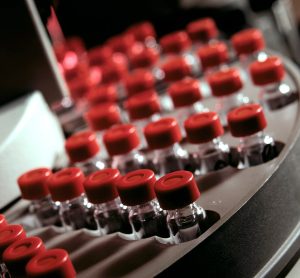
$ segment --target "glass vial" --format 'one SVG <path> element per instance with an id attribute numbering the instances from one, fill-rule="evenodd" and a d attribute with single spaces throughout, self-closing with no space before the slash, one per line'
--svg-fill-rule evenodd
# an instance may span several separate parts
<path id="1" fill-rule="evenodd" d="M 182 138 L 180 128 L 177 122 L 174 118 L 163 118 L 159 120 L 151 123 L 150 123 L 145 127 L 144 132 L 145 136 L 149 149 L 154 150 L 153 157 L 153 163 L 156 170 L 156 173 L 160 176 L 173 171 L 185 169 L 188 163 L 188 154 L 179 144 Z"/>
<path id="2" fill-rule="evenodd" d="M 54 202 L 51 197 L 47 185 L 47 180 L 52 174 L 51 170 L 47 168 L 38 168 L 27 172 L 20 176 L 17 181 L 22 195 L 22 198 L 31 201 L 31 205 L 30 210 L 36 217 L 38 219 L 39 225 L 43 226 L 56 225 L 60 225 L 59 214 L 59 204 Z"/>
<path id="3" fill-rule="evenodd" d="M 260 102 L 262 106 L 270 110 L 276 110 L 281 108 L 293 102 L 297 99 L 297 95 L 295 93 L 290 87 L 289 85 L 283 82 L 285 75 L 285 69 L 283 63 L 279 57 L 272 56 L 263 61 L 257 61 L 252 63 L 249 68 L 252 81 L 255 85 L 260 87 L 259 98 Z"/>
<path id="4" fill-rule="evenodd" d="M 84 183 L 84 175 L 82 171 L 78 168 L 66 168 L 52 175 L 48 180 L 47 184 L 53 200 L 61 202 L 59 213 L 63 226 L 66 231 L 75 230 L 79 229 L 84 228 L 95 230 L 96 226 L 93 215 L 94 211 L 94 206 L 90 203 L 88 201 L 84 192 L 83 181 Z"/>
<path id="5" fill-rule="evenodd" d="M 75 166 L 79 168 L 83 171 L 86 176 L 91 173 L 104 168 L 105 164 L 100 157 L 100 147 L 95 133 L 91 131 L 83 131 L 75 134 L 68 138 L 65 143 L 65 149 L 71 163 Z"/>
<path id="6" fill-rule="evenodd" d="M 187 171 L 175 171 L 177 172 L 170 173 L 159 179 L 155 184 L 155 191 L 160 204 L 163 209 L 167 211 L 167 222 L 171 234 L 171 238 L 175 244 L 188 241 L 199 237 L 204 229 L 204 222 L 206 218 L 206 211 L 195 202 L 200 198 L 200 193 L 192 173 Z"/>
<path id="7" fill-rule="evenodd" d="M 26 267 L 26 273 L 28 277 L 33 277 L 42 278 L 46 277 L 67 278 L 76 278 L 76 272 L 67 252 L 63 249 L 49 249 L 37 255 L 31 259 L 28 263 Z"/>
<path id="8" fill-rule="evenodd" d="M 104 235 L 116 232 L 121 232 L 127 234 L 133 233 L 129 222 L 128 215 L 128 208 L 121 203 L 117 190 L 117 184 L 121 177 L 120 172 L 116 169 L 107 168 L 103 170 L 96 172 L 87 177 L 84 183 L 85 191 L 90 202 L 95 205 L 94 217 L 97 224 L 98 230 L 100 235 Z"/>
<path id="9" fill-rule="evenodd" d="M 228 68 L 230 69 L 225 69 L 209 75 L 207 79 L 213 96 L 216 98 L 215 106 L 213 110 L 220 116 L 221 122 L 223 126 L 227 126 L 227 119 L 226 117 L 228 112 L 233 109 L 249 102 L 249 99 L 243 95 L 242 90 L 244 86 L 240 74 L 239 70 L 232 68 Z"/>
<path id="10" fill-rule="evenodd" d="M 154 188 L 154 184 L 156 180 L 154 172 L 148 169 L 140 169 L 129 173 L 122 177 L 118 183 L 117 187 L 122 203 L 129 207 L 129 219 L 135 239 L 147 238 L 153 236 L 158 236 L 164 238 L 169 238 L 169 233 L 166 222 L 165 212 L 160 207 L 155 195 Z"/>
<path id="11" fill-rule="evenodd" d="M 240 161 L 237 167 L 241 169 L 261 164 L 270 160 L 277 156 L 277 152 L 274 140 L 271 136 L 265 134 L 263 131 L 266 128 L 267 124 L 262 107 L 258 104 L 249 104 L 235 109 L 228 114 L 228 125 L 232 136 L 239 138 L 239 142 L 237 149 L 240 155 Z"/>
<path id="12" fill-rule="evenodd" d="M 7 267 L 8 270 L 12 277 L 26 277 L 26 265 L 30 259 L 46 250 L 46 248 L 42 240 L 38 237 L 28 237 L 26 238 L 20 239 L 11 244 L 3 253 L 3 261 Z"/>
<path id="13" fill-rule="evenodd" d="M 133 170 L 144 168 L 147 162 L 146 159 L 138 150 L 140 144 L 140 140 L 136 129 L 134 125 L 128 124 L 121 124 L 113 127 L 108 130 L 104 133 L 103 140 L 106 147 L 107 151 L 112 159 L 111 167 L 118 169 L 122 175 Z"/>
<path id="14" fill-rule="evenodd" d="M 196 169 L 195 174 L 202 175 L 206 174 L 209 172 L 216 171 L 225 167 L 229 164 L 228 157 L 230 151 L 229 146 L 222 141 L 220 137 L 224 134 L 224 130 L 221 124 L 220 120 L 218 116 L 215 112 L 202 112 L 204 113 L 199 113 L 192 116 L 187 119 L 184 124 L 187 136 L 188 142 L 196 146 L 191 154 Z"/>

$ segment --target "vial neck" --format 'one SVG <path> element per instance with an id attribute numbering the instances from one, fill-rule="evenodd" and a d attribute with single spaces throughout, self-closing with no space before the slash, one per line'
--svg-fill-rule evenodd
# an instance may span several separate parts
<path id="1" fill-rule="evenodd" d="M 160 156 L 166 156 L 175 155 L 179 153 L 184 151 L 178 143 L 174 143 L 174 144 L 165 148 L 156 150 L 154 152 L 155 155 L 159 157 Z"/>
<path id="2" fill-rule="evenodd" d="M 105 211 L 118 210 L 121 206 L 121 201 L 119 197 L 116 198 L 110 201 L 104 203 L 98 204 L 95 205 L 96 209 L 103 211 Z"/>
<path id="3" fill-rule="evenodd" d="M 145 214 L 153 212 L 158 213 L 159 213 L 163 210 L 160 207 L 158 202 L 157 199 L 154 199 L 150 201 L 143 204 L 138 205 L 134 206 L 131 207 L 132 212 L 137 214 L 141 216 Z"/>
<path id="4" fill-rule="evenodd" d="M 61 202 L 61 207 L 63 208 L 67 207 L 71 205 L 83 204 L 87 204 L 88 202 L 87 198 L 85 194 L 86 193 L 82 193 L 81 195 L 72 199 Z"/>
<path id="5" fill-rule="evenodd" d="M 254 145 L 258 143 L 261 143 L 264 137 L 264 134 L 262 130 L 261 132 L 259 132 L 249 136 L 242 137 L 238 140 L 240 140 L 240 144 L 243 145 Z"/>
<path id="6" fill-rule="evenodd" d="M 197 204 L 194 202 L 182 208 L 173 210 L 169 210 L 168 213 L 172 218 L 184 218 L 192 215 L 196 215 L 199 213 L 199 209 L 201 209 L 201 207 Z"/>
<path id="7" fill-rule="evenodd" d="M 116 155 L 113 157 L 113 161 L 114 163 L 118 162 L 116 163 L 121 163 L 129 161 L 134 160 L 141 156 L 140 152 L 137 150 L 135 149 L 125 154 Z"/>
<path id="8" fill-rule="evenodd" d="M 53 202 L 51 196 L 52 195 L 48 195 L 44 197 L 39 199 L 33 200 L 31 201 L 33 205 L 38 205 L 42 203 L 51 203 Z"/>
<path id="9" fill-rule="evenodd" d="M 221 139 L 222 138 L 218 137 L 208 142 L 202 143 L 201 142 L 198 146 L 198 150 L 202 153 L 206 153 L 204 152 L 210 149 L 214 149 L 217 145 L 221 143 Z"/>

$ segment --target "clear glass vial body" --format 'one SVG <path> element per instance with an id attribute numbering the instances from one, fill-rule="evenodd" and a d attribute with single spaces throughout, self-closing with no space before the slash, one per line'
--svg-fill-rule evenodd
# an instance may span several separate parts
<path id="1" fill-rule="evenodd" d="M 11 278 L 11 276 L 5 264 L 6 263 L 0 262 L 0 278 Z"/>
<path id="2" fill-rule="evenodd" d="M 113 200 L 105 203 L 95 205 L 94 215 L 98 230 L 100 235 L 104 235 L 116 232 L 120 232 L 126 234 L 132 233 L 132 229 L 129 220 L 129 212 L 128 207 L 122 204 L 119 197 L 118 197 Z"/>
<path id="3" fill-rule="evenodd" d="M 83 194 L 76 198 L 61 203 L 59 213 L 63 226 L 66 231 L 75 230 L 85 228 L 93 230 L 96 230 L 96 223 L 94 219 L 94 206 L 90 203 L 88 201 L 85 194 Z"/>
<path id="4" fill-rule="evenodd" d="M 169 238 L 169 231 L 167 226 L 165 210 L 164 212 L 160 207 L 158 201 L 155 199 L 143 204 L 130 207 L 129 218 L 130 223 L 132 228 L 135 239 L 139 239 L 146 238 L 153 236 L 158 236 L 164 238 Z"/>
<path id="5" fill-rule="evenodd" d="M 189 156 L 188 152 L 181 147 L 178 143 L 176 143 L 171 146 L 166 148 L 155 150 L 154 151 L 153 158 L 153 162 L 155 170 L 158 175 L 158 176 L 162 176 L 168 173 L 179 170 L 183 170 L 186 169 L 186 168 L 189 163 Z"/>
<path id="6" fill-rule="evenodd" d="M 204 229 L 202 226 L 206 218 L 206 213 L 204 209 L 195 203 L 193 203 L 183 208 L 172 210 L 167 211 L 167 221 L 173 243 L 177 244 L 183 242 L 195 239 L 201 235 Z"/>
<path id="7" fill-rule="evenodd" d="M 73 165 L 76 167 L 80 168 L 82 171 L 86 176 L 96 171 L 101 170 L 105 168 L 105 164 L 100 156 L 100 154 L 97 154 L 97 155 L 89 159 L 82 162 L 77 162 Z"/>
<path id="8" fill-rule="evenodd" d="M 277 153 L 275 142 L 273 138 L 267 135 L 262 132 L 259 132 L 255 134 L 250 136 L 240 138 L 240 141 L 237 147 L 239 155 L 239 160 L 238 169 L 242 169 L 253 166 L 262 164 L 276 157 Z"/>

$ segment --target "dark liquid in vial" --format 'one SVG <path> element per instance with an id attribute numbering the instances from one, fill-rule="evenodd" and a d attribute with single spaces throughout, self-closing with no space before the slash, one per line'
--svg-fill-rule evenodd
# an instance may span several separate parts
<path id="1" fill-rule="evenodd" d="M 281 95 L 276 98 L 272 99 L 269 99 L 264 101 L 269 110 L 275 110 L 280 109 L 296 101 L 299 97 L 297 92 L 292 92 L 289 94 L 285 95 Z"/>
<path id="2" fill-rule="evenodd" d="M 153 236 L 158 236 L 164 238 L 168 238 L 169 236 L 169 231 L 167 226 L 166 217 L 164 213 L 162 212 L 158 214 L 154 212 L 150 212 L 143 214 L 143 219 L 140 219 L 140 216 L 136 215 L 131 218 L 132 223 L 137 233 L 141 233 L 141 238 L 147 238 Z"/>
<path id="3" fill-rule="evenodd" d="M 113 233 L 118 231 L 126 234 L 130 234 L 132 233 L 132 229 L 128 219 L 128 212 L 123 211 L 123 213 L 118 210 L 112 210 L 101 213 L 97 215 L 97 219 L 101 229 L 105 229 L 107 234 Z"/>
<path id="4" fill-rule="evenodd" d="M 246 151 L 245 155 L 247 160 L 248 160 L 249 166 L 252 166 L 259 165 L 266 162 L 271 160 L 277 156 L 278 154 L 275 144 L 267 144 L 265 145 L 256 145 L 252 146 Z"/>
<path id="5" fill-rule="evenodd" d="M 162 165 L 156 165 L 156 171 L 159 173 L 168 173 L 173 172 L 179 170 L 191 170 L 193 169 L 193 165 L 192 164 L 187 157 L 178 157 L 177 155 L 173 154 L 169 154 L 164 157 L 162 161 L 161 159 Z"/>
<path id="6" fill-rule="evenodd" d="M 146 162 L 140 163 L 139 161 L 132 159 L 134 160 L 129 160 L 127 161 L 123 164 L 118 166 L 119 171 L 123 174 L 136 170 L 140 169 L 147 168 L 147 164 Z"/>
<path id="7" fill-rule="evenodd" d="M 42 225 L 43 226 L 51 226 L 49 225 L 61 226 L 61 222 L 59 216 L 59 212 L 58 208 L 52 207 L 41 206 L 35 213 L 37 217 Z"/>
<path id="8" fill-rule="evenodd" d="M 203 156 L 198 159 L 199 167 L 207 172 L 216 171 L 222 169 L 227 166 L 229 165 L 228 159 L 228 154 L 215 149 L 208 149 L 203 155 Z"/>

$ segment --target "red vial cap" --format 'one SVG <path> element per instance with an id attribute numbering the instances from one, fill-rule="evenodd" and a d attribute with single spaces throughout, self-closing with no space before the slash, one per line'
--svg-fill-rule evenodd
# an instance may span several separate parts
<path id="1" fill-rule="evenodd" d="M 160 108 L 159 99 L 155 91 L 151 90 L 152 91 L 146 91 L 137 95 L 130 97 L 126 103 L 125 104 L 128 113 L 131 120 L 136 120 L 148 118 L 155 114 L 160 112 Z"/>
<path id="2" fill-rule="evenodd" d="M 217 37 L 218 35 L 218 30 L 214 21 L 212 18 L 202 18 L 204 19 L 197 20 L 192 22 L 187 25 L 187 32 L 190 38 L 194 41 L 200 41 L 205 43 L 212 39 Z"/>
<path id="3" fill-rule="evenodd" d="M 156 33 L 154 27 L 151 22 L 145 21 L 144 21 L 131 26 L 131 27 L 128 28 L 127 32 L 133 34 L 136 41 L 143 42 L 147 40 L 149 38 L 154 38 L 156 37 Z"/>
<path id="4" fill-rule="evenodd" d="M 73 199 L 78 197 L 84 193 L 83 183 L 84 179 L 84 175 L 80 169 L 75 167 L 66 168 L 55 173 L 49 178 L 47 183 L 53 200 L 62 202 Z"/>
<path id="5" fill-rule="evenodd" d="M 263 35 L 259 29 L 251 28 L 252 29 L 247 29 L 239 32 L 234 35 L 231 39 L 232 44 L 235 50 L 238 55 L 249 55 L 265 48 L 265 44 Z"/>
<path id="6" fill-rule="evenodd" d="M 51 175 L 52 173 L 50 169 L 46 168 L 38 168 L 27 172 L 20 176 L 17 181 L 22 195 L 22 198 L 29 200 L 37 200 L 45 197 L 50 194 L 47 186 L 46 182 Z"/>
<path id="7" fill-rule="evenodd" d="M 113 37 L 108 40 L 107 43 L 110 48 L 115 52 L 120 52 L 124 54 L 127 54 L 135 43 L 136 42 L 133 34 L 129 33 L 125 33 Z"/>
<path id="8" fill-rule="evenodd" d="M 247 104 L 249 105 L 244 105 L 229 112 L 227 116 L 228 124 L 232 136 L 237 137 L 243 137 L 252 135 L 263 130 L 267 126 L 267 122 L 262 108 L 259 104 Z"/>
<path id="9" fill-rule="evenodd" d="M 217 97 L 219 97 L 229 95 L 235 93 L 241 89 L 243 88 L 243 84 L 239 71 L 236 69 L 226 69 L 228 70 L 224 70 L 211 74 L 208 78 L 208 82 L 211 88 L 212 94 Z"/>
<path id="10" fill-rule="evenodd" d="M 261 86 L 279 82 L 282 81 L 285 75 L 285 69 L 283 64 L 280 58 L 273 56 L 274 57 L 269 57 L 264 61 L 257 61 L 253 62 L 250 66 L 250 73 L 252 80 L 255 85 Z"/>
<path id="11" fill-rule="evenodd" d="M 98 171 L 88 176 L 85 181 L 84 184 L 85 191 L 90 202 L 95 204 L 99 204 L 111 201 L 119 196 L 118 194 L 116 186 L 121 176 L 119 170 L 115 169 L 108 168 L 103 170 Z"/>
<path id="12" fill-rule="evenodd" d="M 3 256 L 3 260 L 8 268 L 10 272 L 13 276 L 16 275 L 25 275 L 25 271 L 26 265 L 30 259 L 39 254 L 45 251 L 45 247 L 42 240 L 38 237 L 29 237 L 18 240 L 13 243 L 4 251 Z"/>
<path id="13" fill-rule="evenodd" d="M 127 69 L 126 64 L 121 61 L 123 59 L 121 55 L 120 59 L 120 63 L 119 61 L 115 62 L 116 61 L 109 62 L 105 64 L 101 67 L 102 81 L 103 84 L 111 84 L 116 83 L 122 80 L 127 73 Z M 115 53 L 114 56 L 116 55 Z"/>
<path id="14" fill-rule="evenodd" d="M 6 225 L 6 226 L 0 229 L 0 252 L 1 258 L 5 249 L 14 242 L 18 240 L 22 239 L 26 237 L 26 235 L 25 231 L 21 225 Z"/>
<path id="15" fill-rule="evenodd" d="M 162 49 L 164 53 L 173 54 L 178 54 L 189 48 L 191 46 L 191 42 L 189 38 L 189 37 L 185 31 L 178 31 L 166 35 L 161 38 L 160 40 L 160 44 Z"/>
<path id="16" fill-rule="evenodd" d="M 66 140 L 65 145 L 65 149 L 68 155 L 71 162 L 73 163 L 80 162 L 84 161 L 93 157 L 100 151 L 100 147 L 97 141 L 97 138 L 95 133 L 91 131 L 83 131 L 75 134 L 71 136 Z"/>
<path id="17" fill-rule="evenodd" d="M 43 278 L 47 277 L 58 278 L 76 278 L 76 272 L 67 252 L 62 249 L 51 249 L 39 254 L 30 260 L 26 266 L 26 270 L 27 276 L 32 277 L 38 277 Z"/>
<path id="18" fill-rule="evenodd" d="M 173 83 L 173 84 L 169 86 L 168 91 L 169 94 L 172 100 L 173 104 L 176 108 L 179 107 L 189 106 L 201 100 L 202 98 L 199 81 L 195 79 L 189 78 L 188 78 L 181 80 Z"/>
<path id="19" fill-rule="evenodd" d="M 179 80 L 192 75 L 192 71 L 190 66 L 183 57 L 173 57 L 169 59 L 161 66 L 161 68 L 165 75 L 164 80 L 167 82 L 171 82 Z"/>
<path id="20" fill-rule="evenodd" d="M 155 79 L 153 75 L 150 71 L 143 69 L 136 69 L 138 70 L 134 70 L 131 74 L 127 75 L 125 79 L 124 80 L 124 85 L 126 89 L 128 97 L 136 94 L 147 90 L 154 89 L 155 85 Z"/>
<path id="21" fill-rule="evenodd" d="M 151 67 L 156 64 L 159 58 L 159 54 L 158 51 L 153 48 L 148 48 L 141 44 L 137 44 L 133 47 L 132 47 L 131 51 L 129 54 L 129 59 L 131 64 L 133 68 L 147 68 Z"/>
<path id="22" fill-rule="evenodd" d="M 110 47 L 106 46 L 100 46 L 93 48 L 88 51 L 88 57 L 90 66 L 100 66 L 108 62 L 110 59 L 113 53 L 112 49 Z"/>
<path id="23" fill-rule="evenodd" d="M 86 119 L 89 126 L 92 130 L 99 131 L 105 130 L 111 127 L 116 124 L 121 123 L 121 117 L 119 109 L 117 105 L 110 103 L 105 104 L 104 102 L 104 104 L 100 104 L 91 108 L 85 115 L 85 119 Z"/>
<path id="24" fill-rule="evenodd" d="M 154 184 L 156 180 L 154 172 L 148 169 L 142 169 L 133 171 L 127 174 L 121 178 L 117 185 L 117 187 L 121 200 L 124 205 L 133 206 L 139 205 L 143 204 L 152 200 L 156 197 L 154 190 Z"/>
<path id="25" fill-rule="evenodd" d="M 74 56 L 74 53 L 70 53 L 68 52 L 66 57 L 65 58 L 62 63 L 64 70 L 64 76 L 67 82 L 69 83 L 73 81 L 79 83 L 80 83 L 80 79 L 81 80 L 88 77 L 89 73 L 89 67 L 87 63 L 83 62 L 78 62 L 77 57 L 78 56 Z"/>
<path id="26" fill-rule="evenodd" d="M 75 101 L 77 101 L 86 97 L 86 96 L 89 92 L 92 89 L 93 85 L 89 79 L 87 74 L 77 79 L 73 80 L 68 83 L 69 91 L 70 89 L 70 94 L 71 98 Z"/>
<path id="27" fill-rule="evenodd" d="M 222 64 L 226 63 L 228 59 L 228 50 L 226 44 L 222 42 L 217 42 L 201 47 L 197 52 L 197 54 L 201 62 L 202 68 L 204 70 L 206 70 L 210 68 L 219 66 Z"/>
<path id="28" fill-rule="evenodd" d="M 188 171 L 177 171 L 170 173 L 166 175 L 161 178 L 156 182 L 154 187 L 156 195 L 161 207 L 166 210 L 170 210 L 179 209 L 184 207 L 196 201 L 200 197 L 200 193 L 195 180 L 192 173 Z"/>
<path id="29" fill-rule="evenodd" d="M 116 86 L 111 84 L 112 85 L 104 85 L 97 87 L 94 88 L 89 91 L 86 97 L 88 102 L 91 106 L 100 104 L 105 103 L 113 103 L 117 102 L 117 90 Z"/>
<path id="30" fill-rule="evenodd" d="M 181 133 L 180 128 L 177 122 L 174 118 L 163 118 L 157 121 L 147 124 L 144 130 L 144 134 L 149 147 L 152 149 L 160 149 L 168 147 L 172 145 L 181 141 L 182 137 Z"/>
<path id="31" fill-rule="evenodd" d="M 203 112 L 201 113 L 195 114 L 191 116 L 185 120 L 184 125 L 186 131 L 188 142 L 196 144 L 205 143 L 210 141 L 220 136 L 225 132 L 223 128 L 217 113 L 213 112 Z"/>
<path id="32" fill-rule="evenodd" d="M 8 224 L 4 215 L 2 214 L 0 214 L 0 229 L 3 228 L 8 225 Z"/>
<path id="33" fill-rule="evenodd" d="M 128 124 L 122 124 L 115 126 L 106 131 L 103 137 L 103 140 L 107 150 L 110 156 L 120 155 L 128 153 L 138 147 L 140 143 L 140 139 L 139 139 L 137 131 L 134 125 Z"/>

